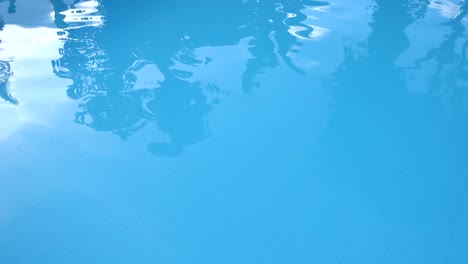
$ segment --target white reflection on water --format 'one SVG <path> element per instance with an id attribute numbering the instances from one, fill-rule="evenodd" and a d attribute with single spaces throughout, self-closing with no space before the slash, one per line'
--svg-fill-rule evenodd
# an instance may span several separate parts
<path id="1" fill-rule="evenodd" d="M 6 3 L 2 3 L 0 12 L 2 19 L 6 24 L 0 34 L 0 60 L 7 63 L 10 69 L 11 73 L 8 79 L 4 80 L 6 89 L 4 97 L 8 96 L 13 99 L 8 101 L 0 100 L 0 140 L 7 140 L 22 128 L 33 126 L 48 127 L 54 124 L 54 118 L 64 114 L 65 105 L 69 100 L 63 88 L 70 84 L 69 80 L 57 78 L 51 69 L 50 62 L 59 56 L 59 52 L 63 47 L 63 42 L 54 23 L 55 13 L 50 1 L 39 1 L 33 5 L 25 1 L 15 2 L 15 10 L 11 11 L 11 4 L 6 14 L 7 7 Z M 76 2 L 72 1 L 62 1 L 68 9 L 59 13 L 65 16 L 65 21 L 70 28 L 89 26 L 97 27 L 103 24 L 103 16 L 98 11 L 99 2 L 94 0 Z M 11 104 L 17 100 L 19 105 Z"/>
<path id="2" fill-rule="evenodd" d="M 104 16 L 98 8 L 100 4 L 97 0 L 91 0 L 87 1 L 82 1 L 76 4 L 71 8 L 65 11 L 59 13 L 65 16 L 63 21 L 68 24 L 68 28 L 74 28 L 88 26 L 99 26 L 103 25 L 104 21 Z"/>
<path id="3" fill-rule="evenodd" d="M 68 100 L 66 96 L 63 92 L 63 87 L 69 82 L 55 78 L 50 69 L 50 60 L 57 56 L 57 51 L 63 44 L 57 37 L 57 30 L 52 28 L 25 28 L 15 25 L 7 25 L 0 33 L 0 37 L 3 41 L 1 54 L 2 58 L 10 58 L 10 63 L 13 74 L 9 81 L 9 92 L 20 101 L 18 106 L 5 101 L 0 101 L 0 140 L 6 140 L 15 132 L 21 128 L 30 125 L 50 125 L 50 120 L 59 113 L 58 108 Z"/>
<path id="4" fill-rule="evenodd" d="M 441 15 L 447 18 L 454 18 L 458 15 L 460 14 L 460 8 L 461 6 L 458 0 L 457 3 L 449 0 L 432 0 L 431 2 L 430 0 L 429 8 L 432 8 L 438 10 L 440 14 Z"/>

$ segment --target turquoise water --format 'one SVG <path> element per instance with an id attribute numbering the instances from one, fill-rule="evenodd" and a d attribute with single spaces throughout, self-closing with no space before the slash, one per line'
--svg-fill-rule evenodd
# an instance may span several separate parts
<path id="1" fill-rule="evenodd" d="M 319 263 L 466 264 L 468 260 L 468 2 L 444 0 L 334 0 L 326 1 L 296 0 L 201 0 L 197 1 L 91 0 L 0 0 L 0 70 L 0 264 L 145 263 Z"/>

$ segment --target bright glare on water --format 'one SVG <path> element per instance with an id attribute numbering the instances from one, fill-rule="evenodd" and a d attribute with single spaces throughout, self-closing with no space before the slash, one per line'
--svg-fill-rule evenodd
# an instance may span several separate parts
<path id="1" fill-rule="evenodd" d="M 165 0 L 0 0 L 0 264 L 307 264 L 468 264 L 468 1 L 452 0 Z"/>

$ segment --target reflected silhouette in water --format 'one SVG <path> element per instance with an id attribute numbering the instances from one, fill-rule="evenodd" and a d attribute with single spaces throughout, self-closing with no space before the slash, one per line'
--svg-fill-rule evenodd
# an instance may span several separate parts
<path id="1" fill-rule="evenodd" d="M 194 73 L 179 68 L 175 65 L 186 65 L 201 67 L 210 62 L 211 58 L 199 58 L 193 54 L 198 47 L 237 45 L 241 39 L 250 38 L 250 52 L 253 56 L 247 63 L 243 78 L 243 90 L 248 93 L 255 87 L 259 86 L 255 76 L 279 64 L 278 59 L 282 59 L 292 70 L 301 73 L 288 56 L 295 45 L 300 45 L 300 38 L 308 38 L 313 28 L 300 22 L 307 18 L 300 12 L 308 5 L 324 5 L 328 3 L 315 1 L 215 1 L 207 0 L 194 3 L 187 1 L 173 1 L 166 3 L 150 3 L 146 1 L 84 1 L 66 4 L 61 0 L 51 0 L 55 10 L 55 22 L 58 27 L 66 29 L 60 34 L 64 41 L 64 47 L 60 52 L 63 57 L 52 63 L 56 75 L 74 81 L 67 91 L 70 98 L 81 101 L 81 111 L 76 114 L 76 122 L 86 125 L 98 131 L 110 131 L 125 139 L 150 122 L 156 122 L 158 128 L 171 139 L 167 142 L 157 142 L 149 144 L 149 149 L 154 155 L 172 156 L 180 154 L 186 146 L 196 143 L 209 135 L 205 117 L 222 95 L 221 89 L 213 84 L 203 85 L 198 81 L 189 79 Z M 105 25 L 87 25 L 87 21 L 96 21 L 93 17 L 105 15 Z M 67 16 L 79 16 L 78 22 L 72 25 L 66 21 L 71 19 Z M 132 22 L 122 18 L 137 11 L 139 16 L 132 16 Z M 87 7 L 94 2 L 96 9 L 88 11 L 82 7 Z"/>
<path id="2" fill-rule="evenodd" d="M 10 14 L 16 13 L 16 0 L 0 0 L 0 3 L 5 2 L 9 2 L 8 11 L 9 15 Z"/>
<path id="3" fill-rule="evenodd" d="M 466 140 L 466 121 L 458 115 L 459 111 L 453 116 L 444 115 L 443 98 L 413 95 L 409 94 L 404 73 L 405 69 L 397 67 L 396 61 L 411 44 L 405 32 L 407 28 L 418 20 L 423 19 L 430 3 L 404 0 L 387 1 L 377 0 L 375 9 L 372 15 L 371 32 L 365 41 L 345 49 L 345 60 L 335 73 L 330 83 L 335 99 L 335 112 L 321 142 L 322 159 L 326 175 L 363 196 L 370 206 L 375 206 L 389 218 L 399 217 L 394 212 L 404 213 L 409 218 L 397 220 L 412 225 L 422 217 L 433 214 L 426 211 L 427 215 L 422 216 L 413 210 L 421 204 L 428 191 L 423 188 L 438 188 L 456 180 L 460 182 L 467 172 L 466 165 L 467 154 L 460 148 Z M 451 38 L 457 38 L 459 32 L 447 37 L 448 43 L 440 50 L 432 50 L 429 55 L 437 58 L 437 54 L 452 50 L 450 46 Z M 442 57 L 456 59 L 458 68 L 464 63 L 460 56 L 441 56 L 439 69 L 445 67 Z M 419 87 L 437 85 L 436 81 L 432 80 L 428 83 L 418 82 L 411 84 Z M 458 29 L 457 18 L 450 23 Z M 426 185 L 427 180 L 437 187 Z M 456 80 L 455 76 L 446 76 L 452 79 Z M 429 208 L 433 205 L 424 204 Z"/>
<path id="4" fill-rule="evenodd" d="M 247 20 L 249 31 L 249 35 L 253 37 L 250 42 L 251 46 L 250 51 L 253 56 L 247 63 L 243 78 L 243 88 L 245 92 L 250 92 L 253 87 L 258 87 L 259 83 L 255 81 L 255 76 L 265 71 L 274 67 L 278 64 L 278 58 L 281 58 L 290 68 L 298 73 L 303 74 L 301 70 L 294 65 L 291 59 L 288 55 L 289 52 L 294 52 L 294 45 L 301 45 L 297 37 L 308 38 L 312 32 L 313 28 L 301 22 L 307 17 L 299 11 L 305 8 L 304 4 L 319 6 L 329 5 L 325 2 L 309 1 L 302 2 L 300 1 L 284 1 L 280 2 L 264 1 L 255 2 L 251 1 L 248 6 L 250 9 Z M 290 31 L 293 26 L 297 31 L 292 34 Z"/>
<path id="5" fill-rule="evenodd" d="M 396 67 L 395 63 L 401 53 L 409 47 L 410 43 L 405 33 L 405 29 L 417 20 L 423 17 L 428 3 L 424 1 L 394 0 L 390 1 L 382 0 L 376 0 L 370 25 L 371 31 L 366 40 L 354 46 L 347 46 L 344 51 L 345 57 L 344 62 L 334 74 L 330 84 L 334 94 L 336 111 L 322 141 L 322 151 L 327 174 L 331 177 L 339 177 L 339 181 L 345 182 L 367 194 L 373 193 L 378 200 L 383 195 L 389 186 L 398 182 L 393 176 L 409 173 L 401 169 L 415 168 L 409 162 L 412 148 L 420 147 L 417 136 L 412 133 L 424 132 L 412 121 L 411 100 L 407 95 L 406 88 L 401 77 L 401 70 Z M 335 164 L 337 160 L 343 163 Z"/>
<path id="6" fill-rule="evenodd" d="M 61 13 L 68 10 L 70 6 L 66 4 L 65 3 L 63 0 L 50 0 L 54 7 L 54 21 L 55 25 L 59 28 L 65 28 L 67 27 L 67 23 L 64 21 L 65 17 L 65 15 Z"/>
<path id="7" fill-rule="evenodd" d="M 10 64 L 11 60 L 0 59 L 0 98 L 6 101 L 15 105 L 19 105 L 19 101 L 10 94 L 9 90 L 9 80 L 13 73 L 11 70 L 11 66 Z M 16 12 L 16 0 L 9 0 L 8 13 L 11 14 Z M 0 33 L 4 28 L 5 24 L 2 18 L 0 16 Z M 1 3 L 5 1 L 0 1 Z M 1 39 L 0 42 L 1 44 Z M 1 53 L 1 48 L 0 51 Z"/>
<path id="8" fill-rule="evenodd" d="M 13 104 L 18 105 L 20 102 L 9 93 L 9 80 L 13 73 L 11 71 L 10 62 L 6 60 L 0 60 L 0 98 L 4 99 L 4 100 Z"/>
<path id="9" fill-rule="evenodd" d="M 466 101 L 468 97 L 468 66 L 467 60 L 468 38 L 466 35 L 466 29 L 462 20 L 468 15 L 468 2 L 462 2 L 459 14 L 442 26 L 450 28 L 450 33 L 446 34 L 442 43 L 437 47 L 429 50 L 423 58 L 416 60 L 413 67 L 405 70 L 412 71 L 421 69 L 430 68 L 435 65 L 435 69 L 431 71 L 430 78 L 428 81 L 429 86 L 429 90 L 432 95 L 437 95 L 448 96 L 453 95 L 451 103 L 455 103 L 458 109 L 466 114 L 467 108 Z"/>

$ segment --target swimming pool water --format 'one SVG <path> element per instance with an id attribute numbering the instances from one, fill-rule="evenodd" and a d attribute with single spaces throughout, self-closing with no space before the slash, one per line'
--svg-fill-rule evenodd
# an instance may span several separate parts
<path id="1" fill-rule="evenodd" d="M 337 0 L 323 1 L 301 0 L 174 0 L 170 1 L 120 0 L 1 0 L 0 5 L 0 264 L 145 263 L 311 263 L 332 264 L 336 263 L 465 264 L 468 260 L 468 2 L 452 0 Z"/>

